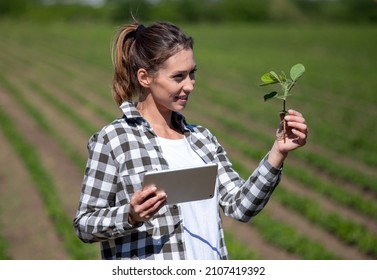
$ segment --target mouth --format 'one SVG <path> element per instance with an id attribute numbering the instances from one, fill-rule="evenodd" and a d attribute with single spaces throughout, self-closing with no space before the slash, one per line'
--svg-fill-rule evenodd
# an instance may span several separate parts
<path id="1" fill-rule="evenodd" d="M 176 99 L 177 101 L 184 102 L 186 103 L 188 100 L 188 95 L 184 95 L 180 96 L 177 96 Z"/>

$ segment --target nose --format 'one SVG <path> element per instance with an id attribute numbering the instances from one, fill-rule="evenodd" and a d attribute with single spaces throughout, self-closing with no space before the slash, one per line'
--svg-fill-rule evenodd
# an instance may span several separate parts
<path id="1" fill-rule="evenodd" d="M 190 93 L 194 90 L 195 84 L 195 77 L 189 76 L 188 76 L 185 81 L 183 87 L 184 92 L 189 93 Z"/>

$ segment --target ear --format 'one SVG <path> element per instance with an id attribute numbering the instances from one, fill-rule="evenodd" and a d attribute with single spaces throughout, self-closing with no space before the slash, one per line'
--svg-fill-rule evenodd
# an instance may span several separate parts
<path id="1" fill-rule="evenodd" d="M 148 74 L 148 73 L 145 69 L 141 68 L 137 71 L 137 78 L 139 82 L 142 87 L 148 88 L 152 80 L 152 79 Z"/>

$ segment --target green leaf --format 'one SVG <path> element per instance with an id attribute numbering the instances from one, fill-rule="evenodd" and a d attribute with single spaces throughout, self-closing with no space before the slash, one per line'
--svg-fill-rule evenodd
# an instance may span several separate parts
<path id="1" fill-rule="evenodd" d="M 279 76 L 273 71 L 270 71 L 270 74 L 272 78 L 278 82 L 280 82 Z"/>
<path id="2" fill-rule="evenodd" d="M 264 101 L 266 101 L 270 99 L 275 97 L 277 94 L 277 93 L 278 92 L 274 91 L 268 94 L 264 95 Z"/>
<path id="3" fill-rule="evenodd" d="M 279 75 L 280 81 L 287 81 L 286 75 L 284 71 L 281 71 L 281 74 Z"/>
<path id="4" fill-rule="evenodd" d="M 275 84 L 279 82 L 279 80 L 275 78 L 275 77 L 270 74 L 272 73 L 265 73 L 261 78 L 262 82 L 264 83 L 259 86 L 271 85 L 269 84 Z"/>
<path id="5" fill-rule="evenodd" d="M 305 71 L 305 69 L 304 65 L 300 64 L 297 64 L 293 66 L 292 67 L 290 71 L 290 75 L 293 81 L 295 81 L 302 76 Z"/>

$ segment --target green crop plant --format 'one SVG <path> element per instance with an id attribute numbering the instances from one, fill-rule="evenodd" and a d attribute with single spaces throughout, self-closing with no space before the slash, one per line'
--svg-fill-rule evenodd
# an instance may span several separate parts
<path id="1" fill-rule="evenodd" d="M 290 70 L 290 78 L 287 77 L 283 70 L 280 75 L 273 71 L 266 73 L 261 76 L 262 84 L 259 86 L 266 86 L 276 84 L 280 84 L 282 92 L 278 93 L 277 91 L 273 91 L 269 93 L 264 95 L 264 101 L 266 101 L 273 98 L 277 98 L 283 100 L 282 106 L 282 110 L 279 112 L 283 130 L 281 137 L 285 140 L 286 134 L 286 122 L 284 121 L 284 117 L 287 113 L 286 107 L 286 103 L 287 97 L 291 95 L 290 91 L 296 83 L 298 79 L 302 76 L 305 71 L 304 65 L 300 64 L 295 64 Z"/>

